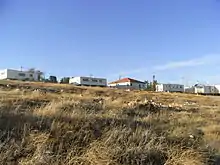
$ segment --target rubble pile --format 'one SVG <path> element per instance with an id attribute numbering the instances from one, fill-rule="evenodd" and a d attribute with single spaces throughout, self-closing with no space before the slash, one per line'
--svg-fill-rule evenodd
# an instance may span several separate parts
<path id="1" fill-rule="evenodd" d="M 138 100 L 127 102 L 126 101 L 126 106 L 124 106 L 130 109 L 145 109 L 151 111 L 168 110 L 170 109 L 181 110 L 189 105 L 190 104 L 181 104 L 173 102 L 174 103 L 165 104 L 156 102 L 152 100 L 149 100 L 146 99 L 142 100 Z M 196 104 L 191 104 L 194 105 Z"/>

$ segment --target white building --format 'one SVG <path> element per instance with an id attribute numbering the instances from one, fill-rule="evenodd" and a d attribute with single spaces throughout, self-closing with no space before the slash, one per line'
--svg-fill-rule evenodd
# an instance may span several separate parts
<path id="1" fill-rule="evenodd" d="M 216 85 L 217 86 L 213 85 L 207 85 L 197 84 L 193 86 L 185 89 L 186 94 L 187 93 L 191 93 L 204 94 L 215 94 L 219 93 L 220 86 Z"/>
<path id="2" fill-rule="evenodd" d="M 22 71 L 11 69 L 5 69 L 0 71 L 0 80 L 7 80 L 5 79 L 14 80 L 23 80 L 38 81 L 40 80 L 42 73 L 43 72 L 32 70 L 26 71 Z"/>
<path id="3" fill-rule="evenodd" d="M 195 93 L 195 91 L 194 87 L 185 87 L 184 89 L 185 93 Z"/>
<path id="4" fill-rule="evenodd" d="M 107 85 L 107 79 L 103 78 L 99 78 L 87 77 L 72 77 L 71 79 L 70 77 L 69 84 L 73 84 L 81 86 L 95 86 L 106 87 Z"/>
<path id="5" fill-rule="evenodd" d="M 129 78 L 125 78 L 109 83 L 109 85 L 107 86 L 112 87 L 124 89 L 144 89 L 146 88 L 146 84 L 144 82 L 137 80 Z"/>
<path id="6" fill-rule="evenodd" d="M 216 92 L 220 94 L 220 85 L 214 85 L 215 87 Z"/>
<path id="7" fill-rule="evenodd" d="M 205 85 L 204 88 L 204 93 L 207 94 L 214 94 L 218 93 L 218 91 L 214 85 Z"/>
<path id="8" fill-rule="evenodd" d="M 184 92 L 184 85 L 178 84 L 157 84 L 156 87 L 156 91 L 159 92 Z"/>

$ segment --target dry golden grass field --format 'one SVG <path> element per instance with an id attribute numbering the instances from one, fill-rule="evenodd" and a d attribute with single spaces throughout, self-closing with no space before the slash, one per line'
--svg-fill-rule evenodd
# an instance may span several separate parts
<path id="1" fill-rule="evenodd" d="M 132 91 L 130 92 L 112 89 L 100 88 L 73 87 L 69 85 L 57 85 L 34 83 L 26 83 L 10 82 L 10 86 L 0 85 L 0 165 L 66 165 L 207 165 L 220 165 L 220 97 L 201 96 L 186 94 L 156 93 L 141 91 Z"/>

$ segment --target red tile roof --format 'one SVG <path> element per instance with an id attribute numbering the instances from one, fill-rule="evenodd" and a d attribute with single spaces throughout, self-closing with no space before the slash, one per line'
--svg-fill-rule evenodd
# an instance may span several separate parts
<path id="1" fill-rule="evenodd" d="M 124 78 L 122 79 L 108 83 L 111 84 L 119 83 L 128 82 L 133 82 L 140 83 L 144 83 L 144 82 L 133 79 L 129 78 Z"/>

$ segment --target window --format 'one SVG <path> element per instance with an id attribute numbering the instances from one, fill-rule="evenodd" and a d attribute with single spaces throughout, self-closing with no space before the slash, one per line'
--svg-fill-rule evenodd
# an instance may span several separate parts
<path id="1" fill-rule="evenodd" d="M 33 74 L 30 74 L 30 77 L 33 77 Z"/>
<path id="2" fill-rule="evenodd" d="M 25 77 L 25 75 L 26 74 L 22 73 L 17 74 L 20 76 Z"/>
<path id="3" fill-rule="evenodd" d="M 98 80 L 93 79 L 92 82 L 98 82 Z"/>
<path id="4" fill-rule="evenodd" d="M 83 81 L 89 81 L 89 79 L 83 79 Z"/>
<path id="5" fill-rule="evenodd" d="M 129 85 L 132 86 L 132 83 Z"/>
<path id="6" fill-rule="evenodd" d="M 101 83 L 104 81 L 100 80 L 98 81 Z"/>

